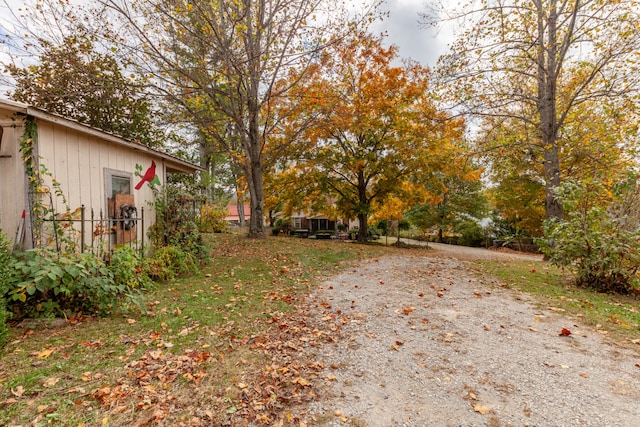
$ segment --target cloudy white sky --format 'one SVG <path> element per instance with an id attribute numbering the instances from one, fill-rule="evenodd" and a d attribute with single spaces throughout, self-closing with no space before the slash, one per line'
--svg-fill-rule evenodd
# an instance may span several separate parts
<path id="1" fill-rule="evenodd" d="M 427 0 L 385 0 L 382 7 L 389 12 L 389 16 L 382 22 L 376 23 L 373 29 L 375 33 L 385 32 L 387 44 L 393 43 L 399 47 L 399 54 L 401 58 L 410 58 L 428 66 L 433 66 L 439 56 L 447 50 L 447 44 L 451 41 L 450 32 L 445 30 L 438 32 L 431 28 L 426 28 L 419 24 L 419 12 L 425 12 Z M 0 39 L 5 36 L 5 27 L 12 20 L 11 13 L 16 13 L 25 6 L 25 0 L 0 0 Z M 83 2 L 88 0 L 72 0 L 74 1 Z"/>
<path id="2" fill-rule="evenodd" d="M 379 32 L 386 31 L 388 41 L 399 47 L 399 53 L 402 58 L 410 58 L 428 66 L 433 66 L 439 56 L 446 52 L 448 43 L 452 41 L 451 32 L 444 28 L 438 31 L 432 28 L 427 28 L 419 24 L 419 12 L 423 13 L 427 11 L 425 4 L 427 0 L 386 0 L 383 6 L 389 13 L 389 17 L 383 22 L 375 25 L 374 30 Z"/>

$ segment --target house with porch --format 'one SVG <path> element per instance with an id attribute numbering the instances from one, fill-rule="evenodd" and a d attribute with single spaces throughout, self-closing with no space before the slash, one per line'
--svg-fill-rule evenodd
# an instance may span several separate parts
<path id="1" fill-rule="evenodd" d="M 148 231 L 155 221 L 153 205 L 154 195 L 151 186 L 161 187 L 166 184 L 168 173 L 192 173 L 202 170 L 199 166 L 143 145 L 26 104 L 0 99 L 0 228 L 16 248 L 28 249 L 37 246 L 53 246 L 57 220 L 66 221 L 79 248 L 94 248 L 96 244 L 115 245 L 133 241 L 144 242 Z M 51 222 L 37 221 L 42 216 L 48 218 Z"/>

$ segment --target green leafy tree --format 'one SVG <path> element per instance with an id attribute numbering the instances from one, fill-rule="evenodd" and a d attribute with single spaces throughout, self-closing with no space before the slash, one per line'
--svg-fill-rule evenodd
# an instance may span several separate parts
<path id="1" fill-rule="evenodd" d="M 424 230 L 435 227 L 438 231 L 438 241 L 443 241 L 443 231 L 459 232 L 470 228 L 469 222 L 480 221 L 488 213 L 488 205 L 487 200 L 483 193 L 483 188 L 478 176 L 473 174 L 469 175 L 460 174 L 447 176 L 441 172 L 432 173 L 434 179 L 429 183 L 431 194 L 438 196 L 430 203 L 423 204 L 412 207 L 406 214 L 411 223 Z"/>
<path id="2" fill-rule="evenodd" d="M 597 180 L 578 182 L 568 181 L 558 188 L 558 199 L 562 201 L 567 217 L 562 220 L 553 219 L 545 221 L 545 238 L 538 240 L 542 250 L 549 258 L 550 262 L 568 269 L 573 273 L 577 285 L 594 289 L 600 292 L 629 293 L 640 288 L 638 273 L 640 266 L 640 220 L 637 213 L 640 206 L 640 188 L 637 175 L 632 174 L 626 179 L 610 187 Z"/>
<path id="3" fill-rule="evenodd" d="M 539 174 L 545 186 L 545 212 L 547 218 L 563 218 L 563 209 L 557 199 L 555 190 L 570 173 L 567 161 L 572 158 L 578 159 L 585 130 L 598 126 L 601 135 L 607 132 L 617 140 L 616 153 L 628 142 L 625 129 L 609 126 L 620 112 L 631 117 L 635 116 L 633 97 L 638 95 L 637 63 L 640 44 L 639 11 L 635 1 L 623 0 L 560 1 L 555 0 L 468 1 L 453 17 L 464 19 L 471 23 L 452 46 L 452 52 L 440 58 L 439 67 L 449 99 L 462 111 L 485 119 L 484 142 L 492 142 L 492 131 L 497 128 L 501 134 L 498 142 L 504 148 L 520 152 L 522 161 L 525 156 L 532 155 L 541 169 Z M 590 114 L 590 121 L 583 113 L 586 105 L 594 114 Z M 599 138 L 589 137 L 585 143 L 595 143 Z M 497 153 L 501 150 L 494 146 L 488 148 Z M 591 155 L 596 150 L 587 150 Z"/>
<path id="4" fill-rule="evenodd" d="M 136 82 L 124 76 L 120 66 L 113 55 L 96 51 L 90 37 L 78 35 L 65 37 L 61 44 L 57 45 L 50 41 L 42 40 L 43 51 L 38 58 L 38 63 L 23 68 L 13 64 L 8 64 L 8 70 L 15 81 L 15 87 L 10 94 L 11 98 L 60 115 L 77 120 L 82 123 L 149 146 L 161 146 L 166 138 L 153 121 L 154 112 L 151 103 L 138 93 Z"/>

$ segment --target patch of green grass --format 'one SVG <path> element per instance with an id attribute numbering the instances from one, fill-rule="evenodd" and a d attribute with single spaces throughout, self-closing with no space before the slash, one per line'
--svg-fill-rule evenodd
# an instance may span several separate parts
<path id="1" fill-rule="evenodd" d="M 640 343 L 640 300 L 635 296 L 627 296 L 598 293 L 592 290 L 574 286 L 570 277 L 565 271 L 543 262 L 522 261 L 518 262 L 483 261 L 475 263 L 481 271 L 498 279 L 500 286 L 511 288 L 530 294 L 535 297 L 541 307 L 550 308 L 555 311 L 578 317 L 585 323 L 596 329 L 610 333 L 616 341 Z"/>
<path id="2" fill-rule="evenodd" d="M 135 425 L 145 422 L 141 418 L 150 414 L 135 406 L 143 404 L 144 388 L 135 389 L 105 406 L 94 394 L 97 390 L 109 388 L 112 393 L 123 383 L 130 386 L 132 379 L 154 364 L 148 355 L 159 354 L 158 363 L 164 362 L 169 373 L 190 351 L 208 355 L 208 359 L 199 363 L 194 373 L 205 372 L 197 387 L 189 377 L 180 375 L 170 385 L 171 396 L 181 403 L 175 413 L 168 414 L 174 420 L 191 419 L 194 407 L 207 406 L 217 408 L 227 403 L 231 406 L 239 391 L 233 385 L 246 375 L 260 373 L 264 366 L 271 363 L 269 355 L 257 352 L 247 343 L 254 338 L 268 335 L 270 330 L 279 326 L 268 321 L 294 309 L 296 300 L 302 297 L 320 277 L 346 267 L 363 258 L 378 256 L 385 251 L 375 247 L 338 242 L 288 238 L 251 239 L 237 235 L 216 234 L 209 237 L 212 249 L 210 262 L 196 275 L 158 284 L 148 295 L 149 314 L 118 314 L 105 318 L 92 318 L 58 328 L 11 329 L 9 343 L 0 353 L 0 425 L 70 425 Z M 156 376 L 149 380 L 149 396 L 161 395 L 163 383 Z"/>

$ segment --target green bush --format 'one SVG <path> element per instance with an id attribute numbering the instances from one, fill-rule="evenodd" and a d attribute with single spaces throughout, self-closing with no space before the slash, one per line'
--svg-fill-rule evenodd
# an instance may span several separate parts
<path id="1" fill-rule="evenodd" d="M 113 274 L 115 283 L 119 285 L 125 285 L 130 288 L 147 289 L 152 287 L 153 283 L 148 274 L 149 267 L 145 259 L 133 248 L 129 246 L 121 246 L 114 250 L 108 266 Z"/>
<path id="2" fill-rule="evenodd" d="M 200 233 L 198 222 L 198 216 L 192 207 L 190 199 L 186 196 L 179 194 L 177 189 L 167 188 L 161 192 L 155 191 L 154 205 L 156 212 L 156 221 L 149 231 L 149 236 L 155 250 L 167 246 L 178 246 L 185 252 L 189 252 L 200 260 L 207 261 L 209 251 Z"/>
<path id="3" fill-rule="evenodd" d="M 7 308 L 6 301 L 4 297 L 9 289 L 9 275 L 12 268 L 12 257 L 9 251 L 9 243 L 0 229 L 0 349 L 3 348 L 7 340 L 9 332 L 7 322 L 9 315 Z"/>
<path id="4" fill-rule="evenodd" d="M 148 261 L 149 267 L 149 275 L 155 280 L 172 280 L 177 275 L 184 275 L 198 272 L 199 264 L 198 260 L 194 254 L 179 247 L 170 245 L 156 250 Z"/>
<path id="5" fill-rule="evenodd" d="M 227 225 L 225 218 L 228 214 L 226 206 L 218 206 L 212 203 L 208 202 L 201 207 L 200 212 L 200 231 L 206 233 L 220 233 L 226 229 Z"/>
<path id="6" fill-rule="evenodd" d="M 479 247 L 483 246 L 487 238 L 485 230 L 476 222 L 472 220 L 469 220 L 462 223 L 457 227 L 457 231 L 460 235 L 457 240 L 457 244 L 460 245 L 474 247 Z"/>
<path id="7" fill-rule="evenodd" d="M 634 179 L 632 184 L 622 183 L 615 188 L 612 194 L 616 195 L 613 201 L 603 202 L 603 185 L 597 182 L 591 182 L 580 184 L 573 182 L 566 183 L 558 189 L 558 198 L 562 202 L 566 217 L 562 220 L 547 220 L 544 226 L 545 238 L 537 241 L 541 249 L 551 263 L 569 269 L 573 274 L 577 285 L 601 292 L 626 294 L 639 287 L 637 273 L 640 266 L 640 230 L 638 226 L 637 209 L 640 204 L 640 193 Z"/>
<path id="8" fill-rule="evenodd" d="M 47 249 L 38 249 L 19 254 L 10 276 L 7 297 L 8 306 L 17 317 L 66 317 L 76 313 L 105 315 L 112 312 L 123 303 L 133 303 L 142 308 L 139 290 L 115 282 L 113 273 L 101 259 L 90 253 L 63 256 Z"/>

